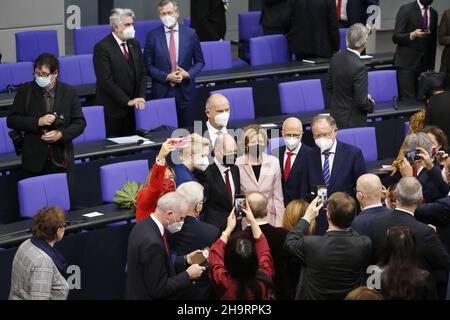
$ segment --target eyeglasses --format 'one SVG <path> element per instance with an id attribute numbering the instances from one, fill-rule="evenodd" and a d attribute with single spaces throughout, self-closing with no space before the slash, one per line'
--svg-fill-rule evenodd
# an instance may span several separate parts
<path id="1" fill-rule="evenodd" d="M 48 77 L 52 75 L 52 73 L 35 73 L 34 76 L 37 77 Z"/>

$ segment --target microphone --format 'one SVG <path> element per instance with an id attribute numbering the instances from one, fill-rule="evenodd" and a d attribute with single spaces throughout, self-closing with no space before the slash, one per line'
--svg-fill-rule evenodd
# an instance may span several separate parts
<path id="1" fill-rule="evenodd" d="M 399 108 L 398 101 L 398 97 L 396 96 L 394 96 L 393 99 L 394 106 L 393 106 L 395 110 L 398 110 Z"/>

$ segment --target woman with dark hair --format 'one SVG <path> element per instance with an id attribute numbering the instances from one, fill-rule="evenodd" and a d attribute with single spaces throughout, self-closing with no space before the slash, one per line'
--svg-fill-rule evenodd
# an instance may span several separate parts
<path id="1" fill-rule="evenodd" d="M 388 230 L 385 244 L 381 259 L 379 264 L 382 269 L 381 284 L 381 292 L 386 300 L 433 300 L 437 299 L 437 295 L 434 280 L 428 272 L 419 268 L 416 256 L 416 249 L 415 238 L 408 228 L 404 227 L 393 227 Z"/>
<path id="2" fill-rule="evenodd" d="M 234 237 L 228 240 L 236 225 L 236 217 L 234 209 L 228 217 L 227 227 L 220 238 L 211 247 L 208 260 L 209 264 L 209 275 L 216 292 L 221 300 L 269 300 L 272 295 L 272 291 L 273 263 L 268 243 L 253 215 L 249 206 L 243 210 L 247 221 L 251 228 L 254 240 L 250 240 L 243 235 Z"/>
<path id="3" fill-rule="evenodd" d="M 61 240 L 65 231 L 65 218 L 64 211 L 59 208 L 46 208 L 39 211 L 32 219 L 32 230 L 33 238 L 24 242 L 17 251 L 13 261 L 9 300 L 66 300 L 69 292 L 69 287 L 65 278 L 66 274 L 67 262 L 62 256 L 54 247 L 55 243 Z"/>

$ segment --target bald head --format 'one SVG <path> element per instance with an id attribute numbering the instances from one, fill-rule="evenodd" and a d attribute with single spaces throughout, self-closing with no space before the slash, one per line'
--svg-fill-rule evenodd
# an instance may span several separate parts
<path id="1" fill-rule="evenodd" d="M 246 200 L 247 198 L 247 203 L 249 206 L 253 214 L 256 219 L 262 219 L 266 217 L 268 213 L 268 201 L 267 197 L 263 194 L 259 192 L 252 192 L 247 195 Z"/>
<path id="2" fill-rule="evenodd" d="M 360 202 L 362 206 L 366 206 L 372 204 L 377 204 L 381 203 L 382 197 L 382 184 L 380 179 L 377 175 L 371 174 L 365 174 L 360 177 L 357 181 L 356 191 L 361 194 L 357 195 L 357 197 Z"/>
<path id="3" fill-rule="evenodd" d="M 205 112 L 209 122 L 213 127 L 220 130 L 223 126 L 216 122 L 216 116 L 225 113 L 230 113 L 230 105 L 228 99 L 224 95 L 220 94 L 212 94 L 208 99 L 206 103 Z"/>
<path id="4" fill-rule="evenodd" d="M 229 134 L 227 133 L 223 133 L 219 135 L 219 136 L 216 140 L 214 148 L 214 155 L 216 159 L 219 163 L 223 163 L 223 158 L 224 156 L 233 155 L 237 153 L 237 146 L 236 142 L 233 137 Z"/>
<path id="5" fill-rule="evenodd" d="M 284 136 L 289 135 L 302 135 L 303 132 L 303 128 L 302 123 L 298 118 L 292 117 L 285 120 L 282 127 L 282 132 Z"/>

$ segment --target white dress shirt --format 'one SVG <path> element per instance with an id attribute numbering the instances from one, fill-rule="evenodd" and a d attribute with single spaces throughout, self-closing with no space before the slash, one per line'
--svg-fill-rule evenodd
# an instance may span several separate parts
<path id="1" fill-rule="evenodd" d="M 348 21 L 347 10 L 347 6 L 348 0 L 341 0 L 341 14 L 339 18 L 339 20 L 346 21 Z M 337 8 L 337 7 L 339 0 L 336 0 L 336 10 Z"/>
<path id="2" fill-rule="evenodd" d="M 229 179 L 231 187 L 232 195 L 232 199 L 234 199 L 235 195 L 235 187 L 233 178 L 230 168 L 224 166 L 217 161 L 217 159 L 214 159 L 214 161 L 218 168 L 221 173 L 222 178 L 226 186 L 226 182 L 225 173 L 227 170 L 230 170 L 229 173 Z"/>
<path id="3" fill-rule="evenodd" d="M 375 204 L 366 206 L 367 207 L 362 208 L 362 211 L 364 211 L 375 208 L 383 207 L 383 206 L 380 202 L 379 204 Z"/>
<path id="4" fill-rule="evenodd" d="M 219 134 L 226 133 L 227 133 L 227 129 L 228 128 L 224 127 L 220 130 L 217 129 L 212 126 L 208 120 L 206 123 L 207 128 L 212 146 L 214 148 L 217 137 L 218 139 Z"/>
<path id="5" fill-rule="evenodd" d="M 179 53 L 179 25 L 177 22 L 176 24 L 173 28 L 174 32 L 174 36 L 176 52 L 176 57 L 177 63 L 178 65 Z M 166 37 L 167 45 L 168 50 L 170 50 L 170 29 L 165 26 L 164 27 Z"/>
<path id="6" fill-rule="evenodd" d="M 286 150 L 284 155 L 284 159 L 283 168 L 286 169 L 286 164 L 288 157 L 288 152 L 294 153 L 293 154 L 291 158 L 291 168 L 289 169 L 292 169 L 292 165 L 293 166 L 297 156 L 302 146 L 302 143 L 300 142 L 299 146 L 295 149 L 292 151 L 290 151 L 286 146 Z"/>
<path id="7" fill-rule="evenodd" d="M 361 57 L 361 55 L 359 51 L 348 48 L 347 49 L 347 50 L 355 54 L 359 57 Z"/>
<path id="8" fill-rule="evenodd" d="M 150 216 L 157 225 L 159 230 L 161 234 L 162 237 L 164 234 L 164 227 L 160 221 L 153 215 L 155 214 L 151 214 Z"/>
<path id="9" fill-rule="evenodd" d="M 124 54 L 123 47 L 122 48 L 122 43 L 128 44 L 127 43 L 126 41 L 123 41 L 115 35 L 114 31 L 112 34 L 114 38 L 118 44 L 119 47 L 122 53 Z M 129 49 L 127 44 L 127 50 L 129 53 Z"/>
<path id="10" fill-rule="evenodd" d="M 331 178 L 332 170 L 334 162 L 335 155 L 337 146 L 337 141 L 336 139 L 331 149 L 327 151 L 329 151 L 330 152 L 329 159 L 330 178 Z M 321 153 L 322 169 L 323 169 L 325 162 L 325 156 L 322 154 Z"/>

